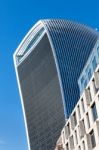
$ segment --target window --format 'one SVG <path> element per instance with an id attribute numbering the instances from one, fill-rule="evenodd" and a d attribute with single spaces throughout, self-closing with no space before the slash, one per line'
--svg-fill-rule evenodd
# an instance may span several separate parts
<path id="1" fill-rule="evenodd" d="M 90 79 L 92 75 L 91 69 L 89 69 L 88 74 L 88 78 L 90 81 Z"/>
<path id="2" fill-rule="evenodd" d="M 28 45 L 25 50 L 25 53 L 29 50 L 38 39 L 40 37 L 44 30 L 44 28 L 42 28 L 38 31 L 40 32 L 37 32 L 37 33 L 33 38 Z"/>
<path id="3" fill-rule="evenodd" d="M 83 150 L 85 150 L 85 142 L 83 140 L 82 145 Z"/>
<path id="4" fill-rule="evenodd" d="M 67 126 L 68 130 L 68 134 L 70 135 L 70 124 L 68 122 Z"/>
<path id="5" fill-rule="evenodd" d="M 96 94 L 98 90 L 96 87 L 94 78 L 92 81 L 92 82 L 94 90 L 95 95 Z"/>
<path id="6" fill-rule="evenodd" d="M 78 139 L 82 140 L 81 139 L 80 132 L 80 126 L 78 124 Z"/>
<path id="7" fill-rule="evenodd" d="M 81 150 L 81 147 L 79 145 L 78 150 Z"/>
<path id="8" fill-rule="evenodd" d="M 82 97 L 81 102 L 83 112 L 85 112 L 85 110 L 83 98 Z"/>
<path id="9" fill-rule="evenodd" d="M 88 128 L 90 128 L 90 124 L 89 115 L 87 112 L 86 116 Z"/>
<path id="10" fill-rule="evenodd" d="M 76 112 L 73 114 L 74 123 L 75 127 L 77 123 L 76 115 Z"/>
<path id="11" fill-rule="evenodd" d="M 69 150 L 69 147 L 67 142 L 66 146 L 66 150 Z"/>
<path id="12" fill-rule="evenodd" d="M 81 87 L 85 86 L 84 85 L 84 76 L 82 76 L 81 81 Z"/>
<path id="13" fill-rule="evenodd" d="M 98 57 L 99 55 L 99 47 L 98 45 L 97 49 Z"/>
<path id="14" fill-rule="evenodd" d="M 90 91 L 90 87 L 88 87 L 89 98 L 91 102 L 92 101 L 91 92 Z"/>
<path id="15" fill-rule="evenodd" d="M 26 52 L 30 50 L 30 49 L 36 42 L 43 33 L 44 29 L 45 28 L 41 28 L 35 35 L 31 40 L 27 47 L 25 47 L 27 48 L 20 51 L 17 53 L 18 61 L 19 62 L 20 62 L 22 57 L 26 54 Z"/>
<path id="16" fill-rule="evenodd" d="M 92 147 L 93 149 L 96 145 L 95 136 L 94 137 L 94 132 L 93 129 L 90 133 L 90 135 Z"/>
<path id="17" fill-rule="evenodd" d="M 84 119 L 82 121 L 83 125 L 84 133 L 85 131 L 85 124 Z"/>
<path id="18" fill-rule="evenodd" d="M 85 80 L 84 83 L 84 89 L 87 85 L 87 80 Z"/>
<path id="19" fill-rule="evenodd" d="M 81 117 L 80 108 L 79 104 L 77 108 L 78 108 L 78 110 L 79 120 Z"/>
<path id="20" fill-rule="evenodd" d="M 71 143 L 72 141 L 71 145 L 72 143 L 72 148 L 74 148 L 74 140 L 72 135 L 71 138 Z"/>
<path id="21" fill-rule="evenodd" d="M 63 130 L 63 141 L 65 144 L 65 135 Z"/>
<path id="22" fill-rule="evenodd" d="M 95 56 L 94 57 L 92 61 L 93 70 L 95 70 L 97 66 L 97 64 Z"/>
<path id="23" fill-rule="evenodd" d="M 95 103 L 94 103 L 91 108 L 92 110 L 93 117 L 94 121 L 98 118 L 96 107 Z"/>
<path id="24" fill-rule="evenodd" d="M 84 75 L 81 79 L 81 84 L 83 84 L 84 80 Z"/>
<path id="25" fill-rule="evenodd" d="M 77 133 L 77 131 L 75 131 L 75 138 L 76 144 L 78 144 Z"/>

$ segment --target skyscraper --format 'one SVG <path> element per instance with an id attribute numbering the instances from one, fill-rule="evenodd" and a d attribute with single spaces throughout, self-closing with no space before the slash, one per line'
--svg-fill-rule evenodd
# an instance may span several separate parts
<path id="1" fill-rule="evenodd" d="M 96 44 L 83 69 L 79 79 L 80 93 L 80 97 L 76 105 L 72 111 L 72 112 L 65 124 L 64 128 L 62 129 L 61 134 L 56 144 L 56 146 L 55 150 L 99 150 L 99 39 Z M 82 79 L 83 77 L 83 81 L 82 83 Z"/>
<path id="2" fill-rule="evenodd" d="M 56 142 L 65 123 L 65 118 L 68 118 L 74 107 L 77 102 L 79 95 L 79 90 L 77 82 L 79 75 L 85 64 L 91 52 L 95 45 L 99 36 L 97 32 L 90 28 L 75 22 L 63 20 L 57 20 L 51 19 L 53 20 L 42 20 L 37 23 L 29 32 L 23 40 L 19 46 L 14 54 L 14 60 L 19 88 L 21 97 L 26 127 L 27 134 L 28 138 L 28 142 L 31 150 L 54 150 Z"/>

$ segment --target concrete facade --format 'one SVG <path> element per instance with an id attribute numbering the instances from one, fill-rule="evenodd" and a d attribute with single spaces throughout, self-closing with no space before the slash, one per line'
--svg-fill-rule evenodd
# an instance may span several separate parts
<path id="1" fill-rule="evenodd" d="M 58 141 L 57 140 L 56 149 L 54 150 L 99 150 L 99 65 L 98 65 L 90 80 L 82 94 L 70 117 L 69 118 L 66 122 L 66 123 L 62 131 Z"/>

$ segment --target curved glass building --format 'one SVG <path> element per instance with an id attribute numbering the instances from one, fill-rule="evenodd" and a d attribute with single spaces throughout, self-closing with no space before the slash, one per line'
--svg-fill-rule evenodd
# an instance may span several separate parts
<path id="1" fill-rule="evenodd" d="M 75 22 L 63 20 L 51 19 L 53 20 L 42 20 L 38 22 L 28 33 L 23 40 L 17 49 L 14 54 L 14 60 L 19 89 L 22 103 L 23 110 L 25 121 L 27 135 L 28 139 L 29 149 L 34 150 L 54 150 L 56 142 L 65 123 L 65 119 L 68 118 L 72 111 L 79 98 L 79 90 L 77 82 L 80 74 L 88 58 L 98 39 L 99 35 L 96 31 L 90 28 Z"/>

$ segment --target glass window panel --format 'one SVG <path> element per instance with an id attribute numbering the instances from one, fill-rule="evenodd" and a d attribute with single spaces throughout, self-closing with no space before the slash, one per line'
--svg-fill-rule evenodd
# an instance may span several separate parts
<path id="1" fill-rule="evenodd" d="M 97 66 L 97 64 L 95 56 L 94 57 L 92 61 L 93 70 L 95 70 Z"/>
<path id="2" fill-rule="evenodd" d="M 92 108 L 92 112 L 94 121 L 98 118 L 96 107 L 95 103 L 94 103 L 91 108 Z"/>

